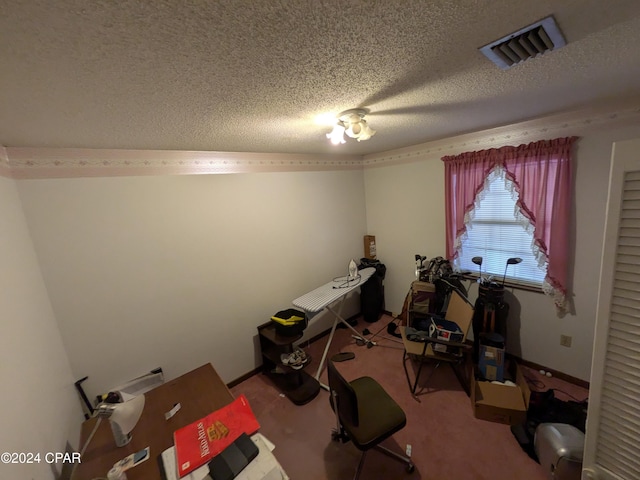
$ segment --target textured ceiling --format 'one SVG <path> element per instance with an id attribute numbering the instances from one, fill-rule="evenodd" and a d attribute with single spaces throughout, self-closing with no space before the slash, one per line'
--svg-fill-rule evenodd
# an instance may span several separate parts
<path id="1" fill-rule="evenodd" d="M 222 0 L 215 2 L 80 0 L 0 0 L 0 145 L 7 147 L 87 148 L 260 152 L 371 154 L 598 104 L 640 97 L 640 0 L 468 0 L 446 1 Z M 552 14 L 569 44 L 504 72 L 487 60 L 477 48 Z M 316 116 L 358 107 L 369 109 L 368 123 L 378 132 L 371 140 L 332 147 L 324 136 L 331 128 L 316 122 Z"/>

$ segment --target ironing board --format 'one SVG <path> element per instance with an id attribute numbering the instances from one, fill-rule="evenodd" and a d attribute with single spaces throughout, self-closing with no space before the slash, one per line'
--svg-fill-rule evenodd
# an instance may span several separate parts
<path id="1" fill-rule="evenodd" d="M 338 322 L 342 322 L 346 327 L 350 329 L 356 334 L 356 338 L 364 342 L 370 348 L 376 344 L 370 340 L 363 338 L 358 331 L 349 324 L 341 315 L 342 308 L 347 294 L 362 285 L 375 273 L 376 269 L 372 267 L 368 267 L 358 272 L 359 276 L 354 280 L 350 280 L 346 277 L 340 277 L 329 282 L 300 297 L 293 300 L 292 304 L 308 313 L 310 317 L 315 315 L 326 309 L 334 316 L 334 320 L 327 343 L 324 350 L 315 378 L 318 381 L 323 368 L 330 345 Z M 333 303 L 340 301 L 337 313 L 334 309 Z M 328 390 L 329 387 L 319 382 L 324 389 Z"/>

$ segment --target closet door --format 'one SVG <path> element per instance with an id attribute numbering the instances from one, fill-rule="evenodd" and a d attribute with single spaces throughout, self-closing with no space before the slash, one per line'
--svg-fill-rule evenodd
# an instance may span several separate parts
<path id="1" fill-rule="evenodd" d="M 640 345 L 640 140 L 616 142 L 613 149 L 605 230 L 596 318 L 586 437 L 582 479 L 638 479 L 640 474 Z"/>

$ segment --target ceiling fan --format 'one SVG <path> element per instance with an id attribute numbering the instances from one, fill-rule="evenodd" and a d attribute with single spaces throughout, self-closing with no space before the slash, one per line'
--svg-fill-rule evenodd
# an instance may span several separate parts
<path id="1" fill-rule="evenodd" d="M 346 134 L 348 137 L 356 139 L 358 142 L 370 139 L 377 132 L 370 127 L 365 119 L 366 110 L 362 109 L 351 109 L 341 112 L 338 116 L 332 131 L 326 135 L 330 140 L 332 144 L 336 145 L 346 143 L 344 136 Z"/>

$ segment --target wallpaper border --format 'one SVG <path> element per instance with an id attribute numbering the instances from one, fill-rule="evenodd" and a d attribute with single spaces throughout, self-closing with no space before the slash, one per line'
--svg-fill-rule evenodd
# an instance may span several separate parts
<path id="1" fill-rule="evenodd" d="M 599 130 L 640 123 L 640 102 L 625 105 L 616 109 L 603 107 L 545 117 L 515 124 L 429 142 L 396 150 L 363 156 L 353 155 L 320 155 L 226 152 L 141 150 L 0 147 L 0 176 L 21 179 L 162 175 L 223 174 L 241 173 L 346 170 L 380 167 L 456 154 L 463 152 L 525 143 L 564 136 L 582 135 Z"/>

